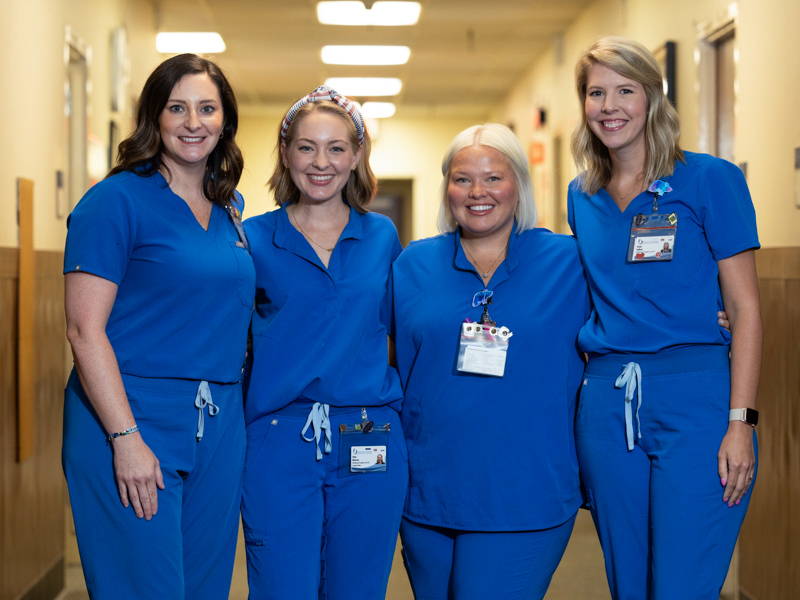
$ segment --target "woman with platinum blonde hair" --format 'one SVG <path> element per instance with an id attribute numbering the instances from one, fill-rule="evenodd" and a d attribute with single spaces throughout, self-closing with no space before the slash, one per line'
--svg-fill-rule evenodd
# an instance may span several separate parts
<path id="1" fill-rule="evenodd" d="M 614 600 L 718 599 L 738 534 L 748 506 L 756 468 L 755 403 L 761 359 L 762 333 L 754 252 L 759 247 L 754 210 L 745 179 L 738 167 L 715 157 L 680 150 L 678 116 L 664 95 L 659 66 L 646 48 L 630 39 L 610 37 L 600 39 L 579 58 L 576 68 L 576 85 L 583 117 L 573 136 L 572 153 L 583 173 L 569 185 L 568 218 L 577 239 L 593 302 L 593 314 L 579 334 L 579 346 L 589 356 L 576 421 L 576 438 L 582 479 L 605 557 L 610 590 Z M 705 317 L 725 306 L 731 331 Z"/>
<path id="2" fill-rule="evenodd" d="M 584 364 L 576 345 L 576 335 L 589 314 L 588 293 L 574 239 L 535 227 L 536 209 L 525 153 L 515 135 L 504 125 L 488 124 L 469 128 L 456 136 L 444 157 L 439 236 L 411 243 L 393 264 L 393 335 L 405 399 L 401 415 L 409 452 L 410 483 L 400 530 L 409 576 L 417 600 L 542 599 L 566 547 L 581 500 L 573 432 L 576 399 Z"/>

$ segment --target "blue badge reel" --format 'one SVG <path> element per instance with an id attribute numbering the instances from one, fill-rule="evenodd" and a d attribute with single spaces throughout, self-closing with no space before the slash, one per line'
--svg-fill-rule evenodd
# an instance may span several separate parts
<path id="1" fill-rule="evenodd" d="M 492 303 L 493 291 L 485 289 L 473 295 L 472 308 L 484 307 L 479 323 L 473 322 L 468 318 L 462 323 L 458 350 L 457 365 L 458 371 L 499 377 L 503 377 L 508 349 L 509 341 L 513 334 L 507 327 L 499 327 L 490 317 L 488 309 Z"/>

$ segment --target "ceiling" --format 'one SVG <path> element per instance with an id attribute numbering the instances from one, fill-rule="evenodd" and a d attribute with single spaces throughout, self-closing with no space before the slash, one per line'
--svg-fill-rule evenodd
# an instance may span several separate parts
<path id="1" fill-rule="evenodd" d="M 590 0 L 421 0 L 422 10 L 419 22 L 412 27 L 350 27 L 322 25 L 316 19 L 316 0 L 155 0 L 158 31 L 218 31 L 226 42 L 227 51 L 213 57 L 225 70 L 243 107 L 288 107 L 292 102 L 332 76 L 381 76 L 402 78 L 403 88 L 398 96 L 374 99 L 394 101 L 398 108 L 398 116 L 487 115 L 535 61 L 537 54 L 549 48 L 554 37 L 565 30 Z M 320 57 L 321 46 L 330 44 L 379 44 L 406 45 L 411 48 L 411 57 L 407 65 L 375 67 L 336 66 L 323 64 Z"/>

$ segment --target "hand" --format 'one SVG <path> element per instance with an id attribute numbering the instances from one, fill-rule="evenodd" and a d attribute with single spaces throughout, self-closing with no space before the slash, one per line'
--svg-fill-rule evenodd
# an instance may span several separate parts
<path id="1" fill-rule="evenodd" d="M 728 319 L 727 315 L 725 311 L 718 311 L 717 314 L 718 320 L 718 324 L 722 327 L 726 329 L 730 332 L 730 323 Z"/>
<path id="2" fill-rule="evenodd" d="M 728 431 L 722 441 L 718 455 L 718 468 L 721 486 L 724 486 L 723 499 L 729 506 L 738 505 L 745 494 L 749 489 L 753 479 L 755 470 L 755 458 L 752 426 L 739 421 L 733 421 L 729 423 Z"/>
<path id="3" fill-rule="evenodd" d="M 116 438 L 112 442 L 114 457 L 114 467 L 119 495 L 124 507 L 132 506 L 137 517 L 149 520 L 156 514 L 158 507 L 157 489 L 165 489 L 158 459 L 144 442 L 140 434 L 137 433 Z"/>

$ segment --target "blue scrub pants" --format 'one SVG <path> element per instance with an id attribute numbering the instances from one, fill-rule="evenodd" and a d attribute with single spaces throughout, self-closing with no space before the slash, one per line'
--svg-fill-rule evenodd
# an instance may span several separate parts
<path id="1" fill-rule="evenodd" d="M 727 507 L 718 473 L 717 453 L 728 426 L 730 383 L 728 348 L 719 346 L 691 346 L 650 354 L 612 354 L 589 358 L 576 419 L 576 442 L 582 479 L 605 558 L 606 571 L 612 597 L 616 600 L 718 600 L 750 498 L 749 491 L 738 506 Z M 629 362 L 639 363 L 642 376 L 642 404 L 638 413 L 641 431 L 639 439 L 636 415 L 637 395 L 632 402 L 633 448 L 630 452 L 626 441 L 625 389 L 615 389 L 615 381 Z"/>
<path id="2" fill-rule="evenodd" d="M 367 407 L 368 419 L 377 424 L 392 423 L 387 445 L 386 472 L 364 473 L 340 477 L 338 470 L 340 426 L 361 423 L 361 409 L 356 407 L 330 408 L 332 451 L 316 461 L 316 444 L 303 441 L 301 433 L 312 406 L 311 402 L 299 400 L 281 410 L 248 425 L 242 513 L 247 554 L 248 580 L 251 599 L 308 600 L 377 600 L 385 597 L 408 481 L 407 451 L 398 413 L 389 407 Z M 365 433 L 364 440 L 373 439 Z"/>
<path id="3" fill-rule="evenodd" d="M 492 598 L 507 600 L 540 600 L 544 597 L 554 573 L 566 548 L 573 528 L 576 514 L 564 523 L 551 529 L 516 532 L 487 532 L 465 531 L 421 524 L 403 517 L 400 531 L 407 570 L 416 600 L 486 600 Z"/>
<path id="4" fill-rule="evenodd" d="M 158 512 L 150 521 L 136 518 L 132 507 L 123 508 L 114 479 L 112 449 L 73 369 L 65 393 L 64 432 L 62 460 L 69 490 L 82 565 L 91 599 L 136 599 L 151 598 L 219 600 L 229 595 L 237 537 L 245 440 L 241 384 L 209 384 L 213 402 L 220 410 L 213 418 L 205 410 L 203 439 L 197 442 L 198 412 L 194 402 L 200 381 L 146 378 L 123 375 L 123 381 L 140 433 L 159 461 L 166 489 L 158 491 Z"/>

